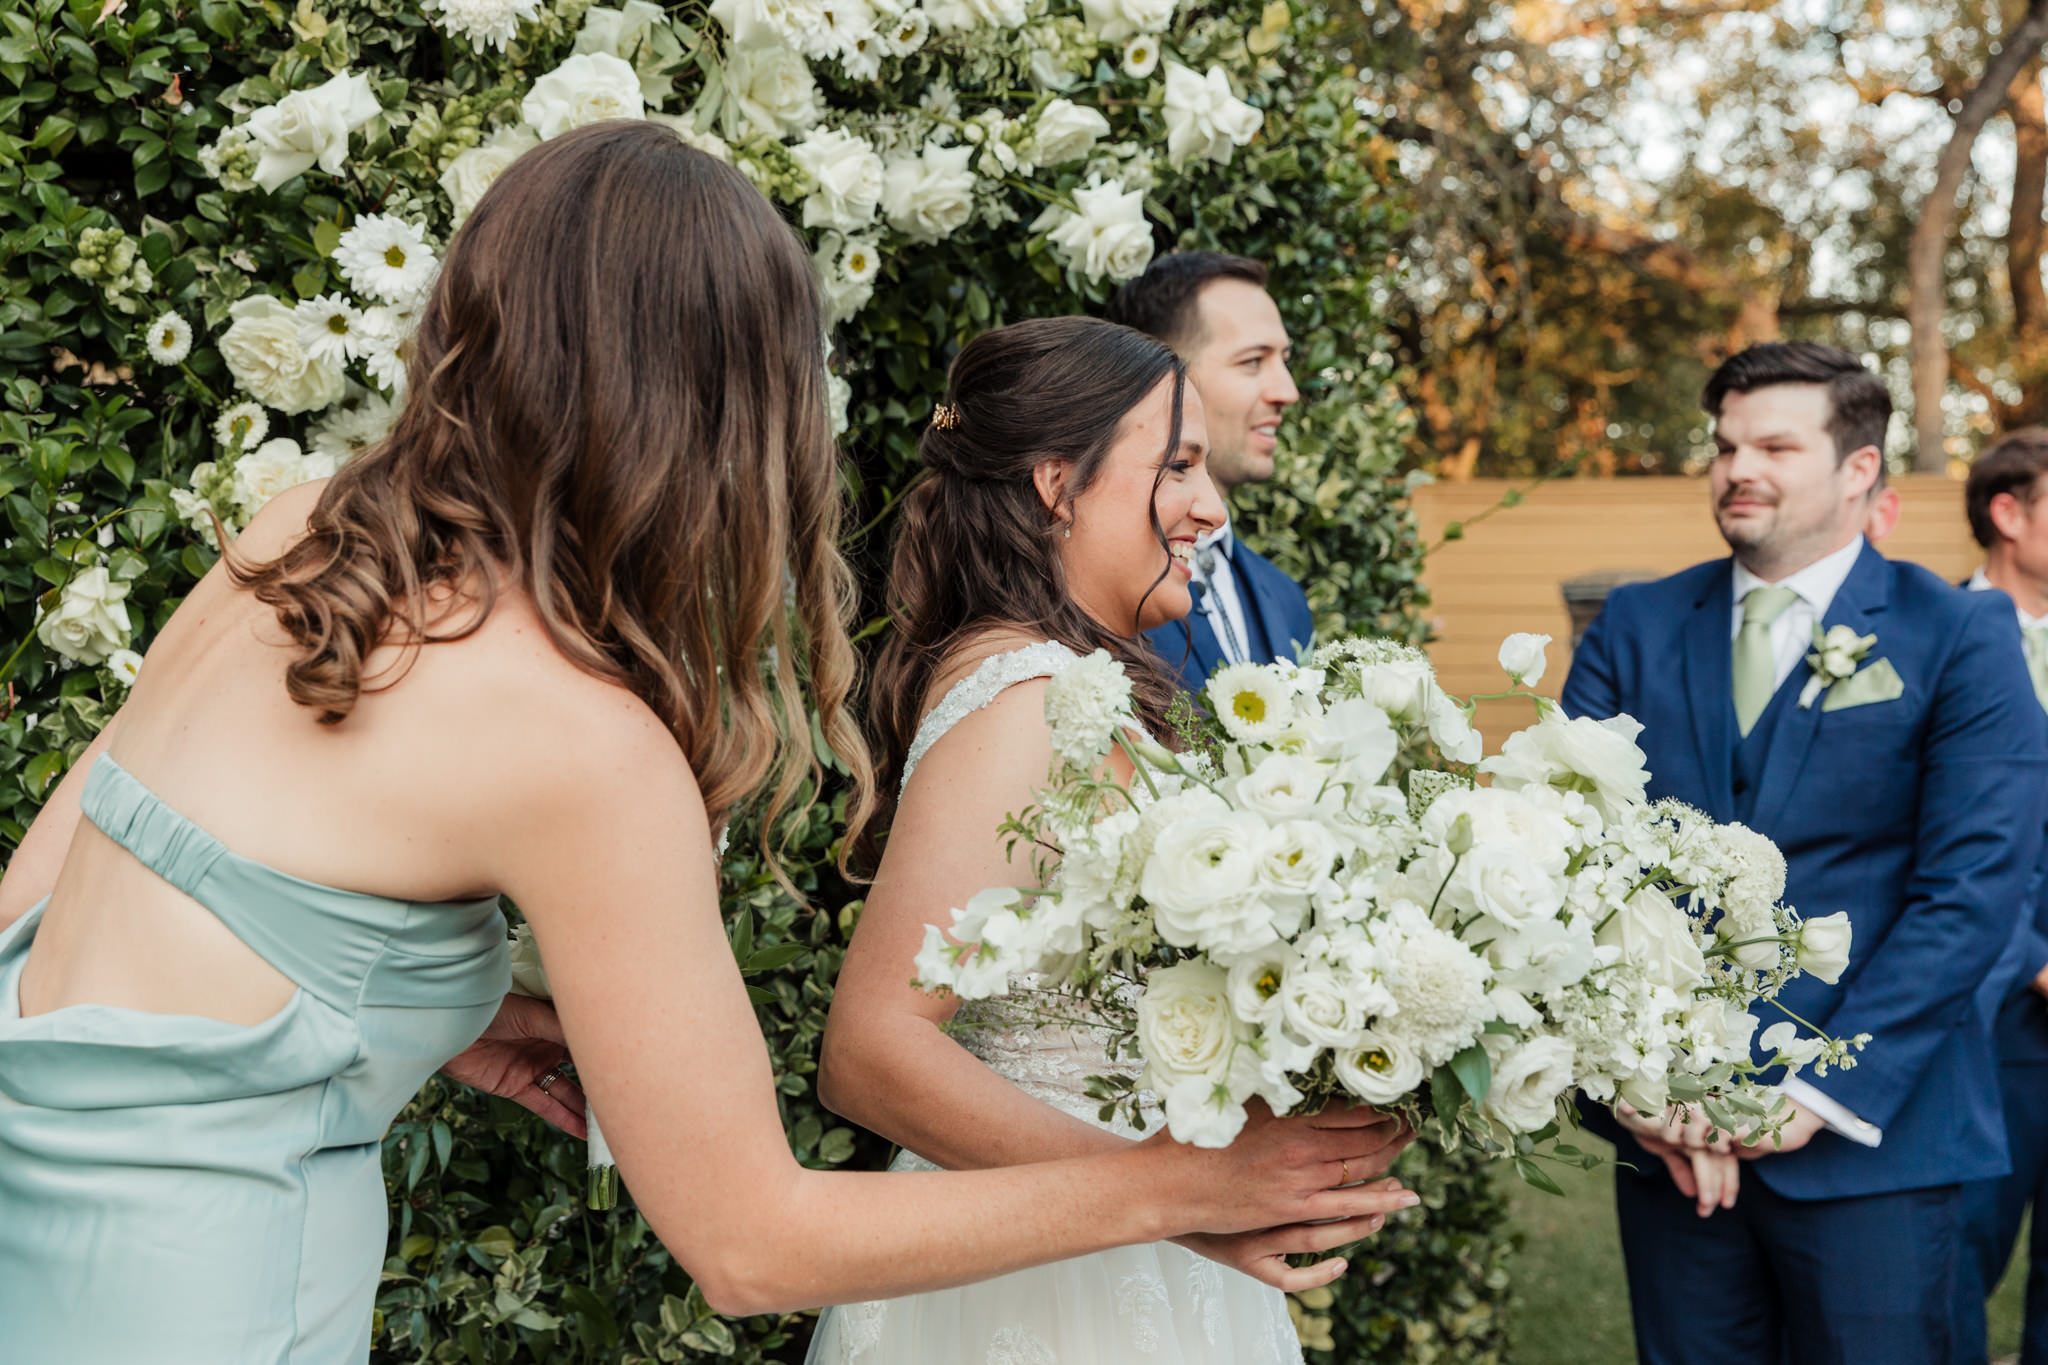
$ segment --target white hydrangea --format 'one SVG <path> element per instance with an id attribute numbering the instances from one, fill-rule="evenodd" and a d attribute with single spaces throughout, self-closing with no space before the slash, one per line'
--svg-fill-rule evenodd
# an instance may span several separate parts
<path id="1" fill-rule="evenodd" d="M 454 36 L 467 39 L 477 52 L 492 46 L 502 53 L 516 34 L 520 23 L 534 19 L 540 12 L 542 0 L 422 0 L 422 9 L 428 12 L 440 11 L 441 27 Z"/>
<path id="2" fill-rule="evenodd" d="M 1123 668 L 1104 650 L 1098 649 L 1049 678 L 1044 699 L 1044 711 L 1055 753 L 1065 762 L 1082 767 L 1092 767 L 1110 750 L 1119 731 L 1136 724 L 1132 711 L 1132 685 Z"/>
<path id="3" fill-rule="evenodd" d="M 1726 878 L 1723 893 L 1724 903 L 1754 912 L 1767 911 L 1776 906 L 1785 891 L 1787 867 L 1783 853 L 1772 840 L 1738 823 L 1729 823 L 1714 830 L 1721 867 Z"/>
<path id="4" fill-rule="evenodd" d="M 438 269 L 437 259 L 418 228 L 393 215 L 375 214 L 362 216 L 341 236 L 333 257 L 344 278 L 360 292 L 388 304 L 415 308 L 430 289 Z"/>

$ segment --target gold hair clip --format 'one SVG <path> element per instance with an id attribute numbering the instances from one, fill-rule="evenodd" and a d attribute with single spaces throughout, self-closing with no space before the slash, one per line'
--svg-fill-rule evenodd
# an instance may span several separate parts
<path id="1" fill-rule="evenodd" d="M 934 407 L 930 425 L 940 430 L 952 430 L 960 426 L 961 416 L 959 408 L 953 404 L 941 402 Z"/>

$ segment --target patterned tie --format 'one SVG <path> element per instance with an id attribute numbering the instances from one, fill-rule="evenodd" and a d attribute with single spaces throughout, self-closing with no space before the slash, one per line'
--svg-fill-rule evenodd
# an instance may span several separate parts
<path id="1" fill-rule="evenodd" d="M 1733 645 L 1733 693 L 1740 734 L 1746 738 L 1769 703 L 1777 685 L 1775 654 L 1771 638 L 1771 625 L 1799 598 L 1796 590 L 1786 587 L 1760 587 L 1751 589 L 1743 598 L 1743 621 Z"/>
<path id="2" fill-rule="evenodd" d="M 2044 708 L 2048 708 L 2048 625 L 2038 625 L 2023 628 L 2023 645 L 2030 673 L 2037 696 Z"/>
<path id="3" fill-rule="evenodd" d="M 1224 605 L 1213 586 L 1220 556 L 1214 545 L 1199 549 L 1197 557 L 1197 565 L 1202 581 L 1204 607 L 1220 635 L 1227 663 L 1248 662 L 1248 655 L 1240 641 L 1234 626 Z"/>

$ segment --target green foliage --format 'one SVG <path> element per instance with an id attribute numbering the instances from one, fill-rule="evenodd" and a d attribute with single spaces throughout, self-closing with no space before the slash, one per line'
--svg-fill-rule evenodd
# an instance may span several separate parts
<path id="1" fill-rule="evenodd" d="M 216 343 L 233 303 L 255 291 L 305 298 L 341 285 L 331 254 L 341 230 L 364 212 L 392 212 L 447 228 L 437 171 L 515 111 L 520 90 L 567 54 L 587 3 L 554 0 L 499 59 L 436 33 L 413 0 L 130 0 L 22 0 L 0 13 L 0 490 L 8 530 L 0 554 L 0 840 L 11 850 L 46 795 L 125 697 L 119 670 L 62 658 L 35 636 L 39 611 L 90 566 L 126 590 L 134 649 L 141 650 L 215 556 L 175 503 L 200 467 L 240 448 L 213 429 L 235 386 Z M 1236 159 L 1160 180 L 1146 202 L 1161 247 L 1213 245 L 1266 258 L 1295 343 L 1304 404 L 1284 433 L 1279 477 L 1237 509 L 1243 534 L 1308 585 L 1320 622 L 1418 635 L 1419 547 L 1396 466 L 1405 429 L 1378 309 L 1402 204 L 1359 118 L 1344 54 L 1328 42 L 1343 5 L 1225 0 L 1178 22 L 1168 45 L 1193 67 L 1222 63 L 1267 120 Z M 583 1147 L 514 1107 L 436 1079 L 398 1119 L 384 1145 L 393 1220 L 373 1346 L 379 1361 L 544 1362 L 800 1359 L 810 1326 L 803 1315 L 726 1322 L 711 1313 L 627 1199 L 606 1214 L 584 1208 Z M 960 341 L 1001 321 L 1097 307 L 1111 287 L 1062 268 L 1041 237 L 994 218 L 930 246 L 886 252 L 875 300 L 839 329 L 837 369 L 852 384 L 849 481 L 869 535 L 854 548 L 872 597 L 893 499 L 913 465 L 916 439 Z M 750 962 L 792 1151 L 811 1166 L 879 1167 L 887 1149 L 820 1107 L 811 1080 L 833 980 L 860 902 L 831 869 L 841 810 L 829 792 L 786 817 L 795 900 L 768 878 L 743 827 L 725 864 L 725 912 Z M 1397 1224 L 1366 1249 L 1331 1309 L 1343 1361 L 1491 1358 L 1447 1343 L 1486 1343 L 1503 1293 L 1493 1203 L 1454 1160 L 1427 1170 L 1428 1216 Z M 345 67 L 368 75 L 383 111 L 355 133 L 342 174 L 307 173 L 267 193 L 226 191 L 200 158 L 237 117 Z M 1102 64 L 1082 84 L 1162 141 L 1157 89 Z M 144 327 L 174 311 L 196 334 L 184 360 L 158 364 L 144 344 Z M 271 413 L 271 434 L 311 440 L 313 420 Z M 674 74 L 686 106 L 704 77 L 687 61 Z M 834 102 L 861 93 L 820 70 Z M 788 175 L 769 190 L 793 207 Z M 677 6 L 679 31 L 701 13 Z"/>

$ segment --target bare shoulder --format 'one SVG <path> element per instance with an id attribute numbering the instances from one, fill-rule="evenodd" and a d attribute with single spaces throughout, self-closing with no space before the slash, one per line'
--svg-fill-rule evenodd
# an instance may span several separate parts
<path id="1" fill-rule="evenodd" d="M 242 560 L 260 563 L 274 558 L 305 535 L 311 515 L 330 480 L 323 478 L 296 485 L 272 497 L 233 541 L 234 552 Z"/>

